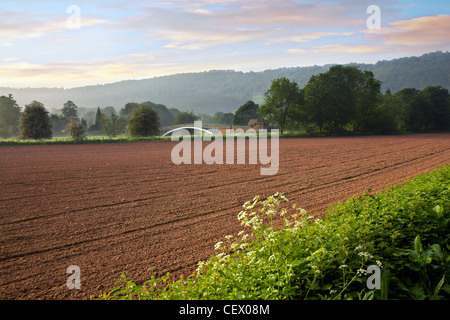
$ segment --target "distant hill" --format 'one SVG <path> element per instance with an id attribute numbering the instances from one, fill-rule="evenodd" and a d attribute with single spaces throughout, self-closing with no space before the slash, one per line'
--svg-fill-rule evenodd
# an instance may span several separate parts
<path id="1" fill-rule="evenodd" d="M 21 107 L 35 99 L 43 103 L 48 110 L 61 109 L 66 100 L 71 100 L 80 107 L 88 109 L 100 107 L 113 106 L 117 112 L 128 102 L 137 102 L 150 101 L 183 111 L 193 111 L 197 113 L 213 114 L 219 111 L 224 112 L 233 112 L 248 100 L 252 100 L 258 103 L 262 103 L 264 94 L 273 79 L 283 76 L 297 82 L 300 87 L 304 86 L 312 75 L 327 71 L 332 64 L 323 66 L 318 66 L 283 68 L 258 72 L 240 72 L 225 70 L 218 70 L 196 73 L 189 73 L 158 77 L 140 80 L 126 80 L 110 84 L 80 87 L 70 89 L 54 88 L 25 88 L 21 89 L 7 88 L 0 88 L 0 95 L 12 94 Z M 382 81 L 382 91 L 389 89 L 394 92 L 407 87 L 421 89 L 429 85 L 440 85 L 450 90 L 450 52 L 438 52 L 425 54 L 419 57 L 408 57 L 386 61 L 380 61 L 374 64 L 365 64 L 351 63 L 363 70 L 369 70 L 373 72 L 376 78 Z"/>

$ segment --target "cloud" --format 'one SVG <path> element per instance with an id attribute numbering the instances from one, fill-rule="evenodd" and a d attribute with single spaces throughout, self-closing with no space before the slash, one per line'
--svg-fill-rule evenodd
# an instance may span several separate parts
<path id="1" fill-rule="evenodd" d="M 3 61 L 6 62 L 17 61 L 21 59 L 18 57 L 7 57 L 9 58 L 4 58 Z"/>
<path id="2" fill-rule="evenodd" d="M 29 83 L 40 83 L 40 85 L 46 85 L 52 83 L 63 83 L 70 86 L 82 85 L 88 79 L 95 79 L 93 84 L 100 83 L 123 80 L 124 78 L 141 78 L 148 77 L 149 71 L 164 68 L 168 66 L 167 64 L 156 62 L 153 56 L 147 53 L 135 53 L 115 57 L 114 59 L 102 60 L 102 59 L 75 61 L 67 61 L 35 63 L 24 61 L 16 61 L 11 60 L 9 64 L 0 65 L 0 74 L 8 74 L 8 77 L 13 81 L 23 85 Z"/>
<path id="3" fill-rule="evenodd" d="M 166 48 L 173 49 L 199 50 L 214 46 L 254 41 L 258 41 L 267 45 L 283 42 L 305 42 L 315 40 L 325 36 L 351 35 L 356 26 L 361 25 L 365 18 L 365 11 L 353 16 L 348 13 L 349 9 L 342 4 L 328 5 L 299 3 L 291 0 L 278 1 L 274 0 L 226 1 L 180 1 L 165 1 L 163 7 L 159 2 L 139 8 L 139 13 L 125 18 L 120 22 L 121 28 L 141 34 L 141 38 L 165 41 Z"/>
<path id="4" fill-rule="evenodd" d="M 386 45 L 397 47 L 410 48 L 421 48 L 426 47 L 433 51 L 442 48 L 449 48 L 450 44 L 450 35 L 449 31 L 450 21 L 450 15 L 438 15 L 434 16 L 427 16 L 415 18 L 408 20 L 397 21 L 390 23 L 388 27 L 383 27 L 375 33 L 371 30 L 366 31 L 366 40 L 380 41 Z"/>
<path id="5" fill-rule="evenodd" d="M 0 14 L 0 41 L 4 46 L 7 45 L 11 46 L 16 42 L 20 40 L 34 38 L 38 38 L 61 32 L 68 30 L 68 26 L 67 22 L 68 16 L 64 16 L 44 14 L 35 14 L 24 12 L 5 12 Z M 105 20 L 85 16 L 81 16 L 80 23 L 80 28 L 106 23 Z"/>
<path id="6" fill-rule="evenodd" d="M 287 53 L 292 54 L 305 55 L 309 54 L 309 55 L 325 53 L 330 54 L 370 54 L 374 53 L 387 52 L 391 48 L 383 46 L 359 45 L 329 44 L 331 45 L 326 45 L 315 47 L 312 49 L 306 50 L 308 49 L 301 49 L 295 48 L 287 50 Z"/>

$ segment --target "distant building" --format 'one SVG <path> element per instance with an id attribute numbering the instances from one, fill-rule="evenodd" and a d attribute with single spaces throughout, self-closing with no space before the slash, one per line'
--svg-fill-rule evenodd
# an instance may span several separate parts
<path id="1" fill-rule="evenodd" d="M 263 129 L 271 129 L 271 127 L 265 124 L 264 120 L 260 118 L 256 118 L 258 119 L 250 119 L 248 123 L 248 128 L 252 128 L 256 130 Z"/>

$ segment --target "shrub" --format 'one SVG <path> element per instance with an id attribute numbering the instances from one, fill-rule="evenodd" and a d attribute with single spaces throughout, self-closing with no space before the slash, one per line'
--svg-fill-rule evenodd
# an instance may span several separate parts
<path id="1" fill-rule="evenodd" d="M 117 281 L 120 285 L 108 293 L 101 295 L 101 299 L 314 299 L 450 299 L 450 286 L 446 283 L 450 275 L 448 250 L 450 207 L 450 165 L 429 173 L 423 174 L 403 185 L 394 186 L 377 194 L 368 192 L 332 206 L 328 210 L 325 218 L 314 217 L 295 205 L 287 206 L 287 200 L 284 195 L 277 193 L 264 200 L 257 196 L 252 201 L 244 204 L 244 210 L 237 215 L 244 229 L 234 236 L 230 235 L 216 245 L 217 253 L 205 262 L 200 262 L 198 270 L 188 278 L 170 282 L 170 275 L 160 278 L 153 277 L 140 286 L 125 275 Z M 371 290 L 367 289 L 367 268 L 370 264 L 381 268 L 381 290 Z"/>
<path id="2" fill-rule="evenodd" d="M 31 104 L 25 106 L 24 110 L 20 117 L 19 130 L 19 135 L 21 139 L 33 139 L 37 140 L 42 139 L 50 139 L 52 136 L 52 126 L 50 121 L 49 112 L 45 109 L 43 104 L 34 100 Z"/>
<path id="3" fill-rule="evenodd" d="M 131 136 L 136 137 L 145 137 L 159 135 L 160 129 L 160 121 L 157 112 L 153 108 L 140 104 L 138 108 L 135 112 L 131 118 L 128 123 L 128 131 Z"/>
<path id="4" fill-rule="evenodd" d="M 86 139 L 86 135 L 84 127 L 82 123 L 77 121 L 69 120 L 71 121 L 67 124 L 66 129 L 69 134 L 71 138 L 77 142 L 84 141 L 82 140 Z"/>

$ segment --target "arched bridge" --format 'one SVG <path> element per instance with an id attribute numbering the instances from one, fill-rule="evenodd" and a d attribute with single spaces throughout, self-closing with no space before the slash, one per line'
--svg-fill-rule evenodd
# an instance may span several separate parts
<path id="1" fill-rule="evenodd" d="M 229 125 L 213 124 L 201 124 L 201 126 L 195 126 L 191 123 L 187 124 L 183 124 L 165 127 L 164 127 L 160 129 L 160 136 L 170 136 L 173 132 L 184 129 L 189 131 L 192 135 L 195 131 L 200 130 L 203 132 L 212 134 L 225 133 L 226 133 L 226 129 L 228 129 L 233 128 Z"/>

